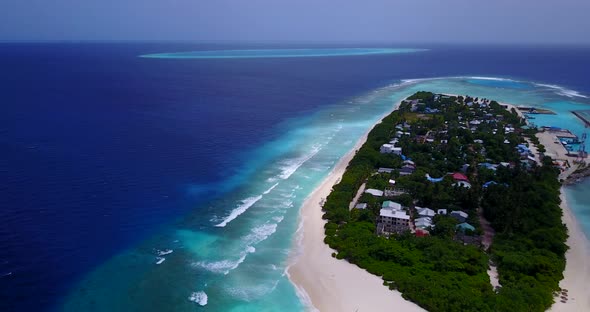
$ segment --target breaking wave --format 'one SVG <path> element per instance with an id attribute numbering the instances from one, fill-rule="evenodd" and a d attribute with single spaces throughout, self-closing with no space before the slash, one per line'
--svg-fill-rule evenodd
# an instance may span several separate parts
<path id="1" fill-rule="evenodd" d="M 582 98 L 590 98 L 587 96 L 583 95 L 578 92 L 574 90 L 569 89 L 556 85 L 547 84 L 535 83 L 536 86 L 543 87 L 551 89 L 553 89 L 557 94 L 571 98 L 577 97 Z"/>
<path id="2" fill-rule="evenodd" d="M 278 177 L 284 180 L 289 178 L 292 174 L 306 162 L 318 153 L 321 149 L 321 145 L 315 144 L 311 149 L 310 153 L 297 158 L 286 160 L 281 163 L 281 173 Z"/>
<path id="3" fill-rule="evenodd" d="M 239 205 L 233 210 L 231 212 L 221 223 L 214 225 L 217 227 L 225 227 L 227 224 L 235 219 L 258 201 L 263 197 L 262 195 L 258 195 L 258 196 L 246 198 L 247 199 L 242 200 L 242 204 Z"/>
<path id="4" fill-rule="evenodd" d="M 249 253 L 253 253 L 257 250 L 252 246 L 248 246 L 245 250 L 241 252 L 238 260 L 229 260 L 227 259 L 219 261 L 209 262 L 200 261 L 193 264 L 194 266 L 198 266 L 211 272 L 216 273 L 227 275 L 230 271 L 236 269 L 241 263 L 245 261 L 246 258 Z"/>

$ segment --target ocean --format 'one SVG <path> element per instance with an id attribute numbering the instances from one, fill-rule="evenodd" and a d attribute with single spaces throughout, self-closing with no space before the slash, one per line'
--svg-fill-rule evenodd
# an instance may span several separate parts
<path id="1" fill-rule="evenodd" d="M 301 204 L 338 161 L 379 118 L 390 111 L 395 103 L 418 90 L 468 94 L 513 103 L 553 109 L 558 115 L 536 117 L 535 124 L 565 127 L 580 135 L 587 129 L 570 111 L 590 109 L 590 80 L 586 79 L 590 61 L 590 47 L 562 46 L 377 46 L 383 49 L 416 48 L 405 53 L 339 53 L 333 45 L 150 43 L 0 43 L 0 98 L 2 110 L 0 117 L 0 176 L 0 311 L 10 311 L 302 311 L 309 306 L 289 281 L 286 271 L 300 232 L 298 215 Z M 324 55 L 293 57 L 210 58 L 140 57 L 150 54 L 218 50 L 303 49 L 322 49 Z M 589 180 L 568 188 L 566 196 L 586 234 L 590 236 Z"/>

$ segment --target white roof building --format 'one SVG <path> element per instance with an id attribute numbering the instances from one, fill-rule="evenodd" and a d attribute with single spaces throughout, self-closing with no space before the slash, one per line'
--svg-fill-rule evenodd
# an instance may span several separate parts
<path id="1" fill-rule="evenodd" d="M 404 211 L 394 210 L 385 208 L 380 210 L 380 216 L 389 218 L 405 220 L 410 220 L 410 216 Z"/>
<path id="2" fill-rule="evenodd" d="M 471 188 L 471 184 L 469 182 L 465 181 L 459 181 L 455 183 L 454 182 L 453 186 L 458 186 L 466 188 Z"/>
<path id="3" fill-rule="evenodd" d="M 368 193 L 374 196 L 381 197 L 383 196 L 383 191 L 375 189 L 368 189 L 364 191 L 366 192 L 364 193 Z"/>
<path id="4" fill-rule="evenodd" d="M 378 173 L 391 173 L 395 170 L 392 168 L 388 168 L 382 167 L 378 169 Z"/>
<path id="5" fill-rule="evenodd" d="M 367 207 L 367 203 L 360 203 L 356 205 L 355 208 L 358 209 L 366 209 Z"/>
<path id="6" fill-rule="evenodd" d="M 382 203 L 382 208 L 387 209 L 398 210 L 402 210 L 402 205 L 398 203 L 391 201 L 386 201 Z"/>
<path id="7" fill-rule="evenodd" d="M 463 222 L 468 218 L 468 214 L 462 211 L 453 211 L 449 214 L 453 217 L 454 217 L 460 221 Z"/>
<path id="8" fill-rule="evenodd" d="M 414 223 L 417 228 L 421 228 L 422 229 L 432 226 L 432 222 L 431 218 L 425 217 L 421 218 L 416 219 Z"/>
<path id="9" fill-rule="evenodd" d="M 437 214 L 436 213 L 434 210 L 427 208 L 416 207 L 416 209 L 418 213 L 419 216 L 424 217 L 433 217 Z"/>

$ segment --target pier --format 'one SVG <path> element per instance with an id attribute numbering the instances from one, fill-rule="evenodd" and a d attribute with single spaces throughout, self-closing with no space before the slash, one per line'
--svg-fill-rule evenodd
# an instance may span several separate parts
<path id="1" fill-rule="evenodd" d="M 556 115 L 556 113 L 550 110 L 542 108 L 538 108 L 531 106 L 517 106 L 517 109 L 524 113 L 525 114 L 545 114 Z"/>
<path id="2" fill-rule="evenodd" d="M 582 111 L 571 111 L 573 114 L 584 122 L 586 127 L 589 127 L 590 125 L 590 119 L 589 121 L 588 117 L 584 116 Z"/>

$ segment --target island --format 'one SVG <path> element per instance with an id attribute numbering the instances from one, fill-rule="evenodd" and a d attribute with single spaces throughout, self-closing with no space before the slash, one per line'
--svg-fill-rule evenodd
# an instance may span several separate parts
<path id="1" fill-rule="evenodd" d="M 391 296 L 403 296 L 396 303 L 414 302 L 401 310 L 456 311 L 545 311 L 557 301 L 568 302 L 568 290 L 560 287 L 566 265 L 568 227 L 563 223 L 560 193 L 561 183 L 568 175 L 584 166 L 584 162 L 559 162 L 544 154 L 551 136 L 541 129 L 528 125 L 525 116 L 514 106 L 483 98 L 426 92 L 418 92 L 403 101 L 362 139 L 360 148 L 343 159 L 346 163 L 341 177 L 334 181 L 328 196 L 320 201 L 324 223 L 324 241 L 332 251 L 331 256 L 345 263 L 358 266 L 382 281 L 383 287 L 393 290 Z M 296 267 L 290 271 L 296 285 L 312 279 Z M 342 298 L 344 308 L 357 308 L 344 305 L 354 304 L 354 299 Z M 358 276 L 358 287 L 365 287 L 366 276 Z M 388 310 L 375 304 L 371 309 Z M 327 304 L 320 302 L 320 311 Z M 331 262 L 330 266 L 336 267 L 338 262 Z"/>

